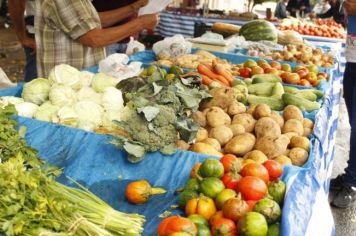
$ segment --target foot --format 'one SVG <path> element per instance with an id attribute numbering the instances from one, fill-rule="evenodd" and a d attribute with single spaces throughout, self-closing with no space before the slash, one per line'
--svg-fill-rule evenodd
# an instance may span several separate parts
<path id="1" fill-rule="evenodd" d="M 340 175 L 338 176 L 330 181 L 330 188 L 329 186 L 330 191 L 338 191 L 342 188 L 343 184 L 343 175 Z"/>
<path id="2" fill-rule="evenodd" d="M 353 204 L 356 200 L 356 188 L 354 187 L 342 186 L 340 190 L 336 193 L 331 204 L 332 205 L 339 208 L 346 208 L 352 206 Z"/>

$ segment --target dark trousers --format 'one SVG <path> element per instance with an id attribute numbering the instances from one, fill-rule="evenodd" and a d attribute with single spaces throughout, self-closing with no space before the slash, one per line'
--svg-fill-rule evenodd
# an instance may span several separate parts
<path id="1" fill-rule="evenodd" d="M 24 81 L 27 82 L 28 82 L 36 78 L 37 78 L 36 59 L 36 55 L 37 54 L 33 53 L 33 49 L 25 47 L 24 48 L 26 59 L 26 64 L 24 70 Z"/>
<path id="2" fill-rule="evenodd" d="M 348 112 L 351 129 L 350 146 L 350 154 L 347 167 L 345 170 L 344 181 L 346 185 L 356 187 L 356 63 L 347 63 L 344 75 L 344 80 L 343 84 L 344 90 L 344 96 L 346 105 Z"/>

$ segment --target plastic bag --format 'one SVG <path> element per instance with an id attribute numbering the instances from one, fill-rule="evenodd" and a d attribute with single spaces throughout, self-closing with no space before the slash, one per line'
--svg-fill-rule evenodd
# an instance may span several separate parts
<path id="1" fill-rule="evenodd" d="M 131 62 L 129 65 L 129 57 L 125 54 L 123 54 L 115 53 L 100 61 L 99 63 L 99 67 L 98 71 L 109 75 L 117 79 L 117 83 L 125 79 L 137 76 L 142 72 L 142 63 L 140 62 Z"/>
<path id="2" fill-rule="evenodd" d="M 8 78 L 6 74 L 2 69 L 1 67 L 0 70 L 0 89 L 3 89 L 16 86 L 16 84 L 11 82 L 9 78 Z"/>
<path id="3" fill-rule="evenodd" d="M 191 53 L 192 43 L 185 40 L 183 36 L 181 35 L 176 35 L 172 37 L 168 37 L 163 40 L 158 42 L 153 45 L 153 50 L 158 58 L 160 60 L 173 58 L 182 55 Z"/>
<path id="4" fill-rule="evenodd" d="M 130 40 L 127 46 L 126 53 L 127 55 L 131 55 L 137 52 L 143 51 L 145 50 L 145 46 L 141 43 L 133 39 L 135 38 L 131 37 L 130 36 Z"/>

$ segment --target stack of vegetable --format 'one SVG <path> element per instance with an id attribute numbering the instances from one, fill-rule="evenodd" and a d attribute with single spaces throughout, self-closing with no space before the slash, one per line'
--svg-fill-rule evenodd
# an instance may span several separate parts
<path id="1" fill-rule="evenodd" d="M 202 163 L 197 164 L 193 169 L 191 175 L 191 179 L 187 182 L 179 196 L 179 206 L 184 209 L 188 218 L 177 216 L 172 216 L 165 219 L 161 222 L 158 228 L 158 236 L 172 235 L 175 233 L 184 232 L 188 235 L 242 235 L 246 236 L 267 235 L 279 235 L 279 223 L 281 216 L 281 209 L 283 202 L 286 189 L 286 185 L 279 178 L 282 174 L 282 166 L 277 162 L 269 159 L 261 164 L 256 162 L 248 163 L 241 163 L 238 158 L 230 154 L 224 156 L 220 161 L 213 159 L 208 159 Z"/>
<path id="2" fill-rule="evenodd" d="M 285 108 L 282 117 L 278 112 L 274 111 L 266 104 L 260 104 L 255 106 L 251 106 L 247 111 L 244 105 L 233 100 L 228 104 L 226 99 L 222 99 L 227 96 L 220 90 L 220 96 L 216 96 L 207 103 L 202 104 L 202 111 L 195 112 L 192 117 L 201 127 L 198 133 L 194 144 L 190 146 L 186 147 L 195 152 L 222 157 L 223 153 L 228 154 L 233 154 L 246 160 L 246 159 L 261 160 L 274 159 L 283 164 L 291 164 L 301 166 L 308 160 L 310 146 L 310 142 L 307 137 L 311 134 L 313 127 L 313 123 L 310 119 L 304 118 L 300 109 L 294 105 L 289 105 Z"/>
<path id="3" fill-rule="evenodd" d="M 18 235 L 80 235 L 101 235 L 105 236 L 120 235 L 124 235 L 128 233 L 139 234 L 143 231 L 144 216 L 134 214 L 127 214 L 114 210 L 103 201 L 85 189 L 73 180 L 81 189 L 77 189 L 65 186 L 55 181 L 55 178 L 61 174 L 61 171 L 53 167 L 43 165 L 36 155 L 36 151 L 27 146 L 26 142 L 22 139 L 20 134 L 15 131 L 16 122 L 10 117 L 15 110 L 10 105 L 4 108 L 0 108 L 1 131 L 0 140 L 0 149 L 1 153 L 0 174 L 1 178 L 0 185 L 0 213 L 0 228 L 2 232 L 9 236 Z M 23 128 L 19 130 L 23 133 Z"/>
<path id="4" fill-rule="evenodd" d="M 0 103 L 10 103 L 15 105 L 18 115 L 49 122 L 57 123 L 90 131 L 92 131 L 100 127 L 112 128 L 112 120 L 121 120 L 122 110 L 124 106 L 121 91 L 115 88 L 116 83 L 116 79 L 101 73 L 95 74 L 88 72 L 81 72 L 71 66 L 62 64 L 55 67 L 50 72 L 49 79 L 38 78 L 24 85 L 22 94 L 22 98 L 8 97 L 4 97 L 0 98 Z"/>
<path id="5" fill-rule="evenodd" d="M 178 139 L 185 143 L 191 143 L 193 142 L 199 127 L 190 117 L 191 113 L 197 110 L 202 99 L 211 97 L 205 90 L 201 88 L 201 77 L 191 76 L 182 78 L 171 73 L 172 77 L 168 80 L 160 68 L 156 67 L 156 71 L 144 78 L 136 77 L 121 82 L 116 86 L 124 93 L 125 107 L 121 122 L 115 122 L 117 128 L 123 131 L 124 135 L 114 135 L 114 140 L 112 143 L 118 147 L 124 149 L 128 154 L 128 160 L 132 162 L 137 162 L 142 160 L 146 152 L 152 152 L 159 151 L 164 154 L 168 155 L 173 154 L 176 150 L 176 143 Z"/>

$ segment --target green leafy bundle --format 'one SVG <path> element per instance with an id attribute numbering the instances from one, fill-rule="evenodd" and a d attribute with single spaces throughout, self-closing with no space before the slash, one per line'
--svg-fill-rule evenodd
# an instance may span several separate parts
<path id="1" fill-rule="evenodd" d="M 158 68 L 151 76 L 144 78 L 136 77 L 122 81 L 116 86 L 123 92 L 126 105 L 123 116 L 123 120 L 119 122 L 115 122 L 118 127 L 126 132 L 129 137 L 114 135 L 113 144 L 127 152 L 129 161 L 135 163 L 143 160 L 145 153 L 150 152 L 159 151 L 163 154 L 169 155 L 175 153 L 176 149 L 176 141 L 180 138 L 188 143 L 192 143 L 196 136 L 199 126 L 190 117 L 191 113 L 197 110 L 202 99 L 211 97 L 206 90 L 200 88 L 200 80 L 194 77 L 186 78 L 181 78 L 178 76 L 170 80 L 166 79 L 161 69 Z"/>

